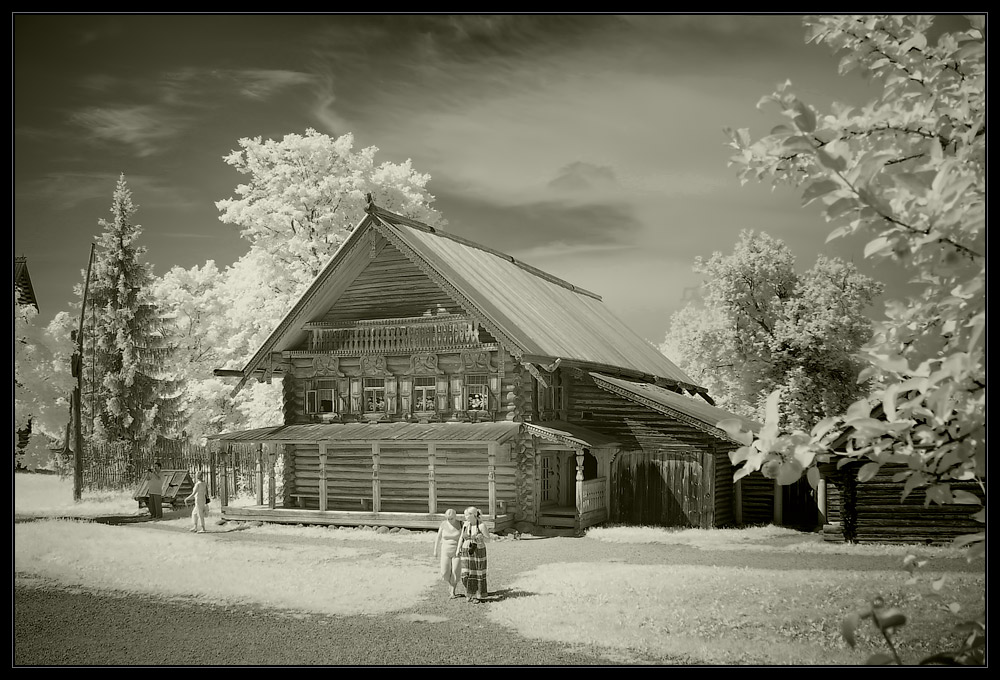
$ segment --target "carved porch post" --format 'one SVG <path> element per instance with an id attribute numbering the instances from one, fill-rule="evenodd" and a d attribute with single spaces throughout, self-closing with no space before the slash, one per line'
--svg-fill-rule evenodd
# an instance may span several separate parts
<path id="1" fill-rule="evenodd" d="M 268 488 L 269 508 L 273 510 L 276 506 L 276 500 L 275 496 L 276 492 L 275 467 L 276 459 L 276 444 L 269 442 L 263 445 L 264 447 L 268 469 Z"/>
<path id="2" fill-rule="evenodd" d="M 222 465 L 222 489 L 221 506 L 224 510 L 228 506 L 229 488 L 229 466 L 230 446 L 227 441 L 220 453 L 220 457 Z"/>
<path id="3" fill-rule="evenodd" d="M 436 444 L 432 442 L 428 444 L 428 512 L 434 515 L 437 511 L 436 484 L 435 474 L 436 456 Z"/>
<path id="4" fill-rule="evenodd" d="M 264 502 L 263 485 L 263 443 L 256 443 L 256 505 L 263 506 Z"/>
<path id="5" fill-rule="evenodd" d="M 496 484 L 495 477 L 497 442 L 490 442 L 488 445 L 488 493 L 489 515 L 495 517 L 496 513 Z"/>
<path id="6" fill-rule="evenodd" d="M 327 511 L 327 475 L 326 471 L 327 455 L 327 441 L 323 440 L 318 442 L 319 452 L 319 507 L 320 511 Z"/>
<path id="7" fill-rule="evenodd" d="M 372 441 L 372 475 L 373 511 L 377 513 L 380 511 L 381 502 L 380 493 L 379 467 L 380 451 L 380 445 L 378 441 Z"/>
<path id="8" fill-rule="evenodd" d="M 575 452 L 576 458 L 575 500 L 576 514 L 575 527 L 578 532 L 582 527 L 582 517 L 584 510 L 584 453 L 582 449 Z"/>

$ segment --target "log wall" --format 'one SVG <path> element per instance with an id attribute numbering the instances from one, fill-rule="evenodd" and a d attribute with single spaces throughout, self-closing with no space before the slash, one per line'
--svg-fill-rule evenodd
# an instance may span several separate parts
<path id="1" fill-rule="evenodd" d="M 764 525 L 773 523 L 774 517 L 774 480 L 766 478 L 758 471 L 741 478 L 742 514 L 743 526 L 758 525 Z"/>
<path id="2" fill-rule="evenodd" d="M 427 512 L 429 508 L 430 486 L 429 454 L 427 447 L 411 448 L 388 446 L 383 442 L 379 447 L 377 475 L 381 512 Z M 436 448 L 434 459 L 434 477 L 438 513 L 452 506 L 459 514 L 469 505 L 476 505 L 486 513 L 489 496 L 487 448 L 483 447 L 458 448 L 450 446 Z M 375 470 L 371 446 L 347 446 L 328 446 L 325 471 L 329 510 L 358 510 L 373 507 Z M 318 444 L 291 444 L 294 469 L 291 494 L 318 496 L 320 487 L 320 453 Z M 517 511 L 516 467 L 505 447 L 500 447 L 494 470 L 496 500 L 506 503 L 508 513 Z M 304 501 L 306 508 L 318 508 L 319 500 L 307 497 Z"/>
<path id="3" fill-rule="evenodd" d="M 986 527 L 970 517 L 982 507 L 974 505 L 925 505 L 926 487 L 917 488 L 909 494 L 905 500 L 901 499 L 904 482 L 892 482 L 893 475 L 906 468 L 899 466 L 883 466 L 874 478 L 865 482 L 857 481 L 857 467 L 847 466 L 840 471 L 839 485 L 843 491 L 839 510 L 841 514 L 844 540 L 861 543 L 911 543 L 944 544 L 959 536 L 982 531 Z M 984 495 L 977 484 L 970 482 L 954 482 L 951 488 L 970 492 L 985 500 Z"/>

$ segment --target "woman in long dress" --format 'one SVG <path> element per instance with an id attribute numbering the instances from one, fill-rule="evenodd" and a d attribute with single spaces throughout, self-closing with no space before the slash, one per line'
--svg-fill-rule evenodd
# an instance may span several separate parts
<path id="1" fill-rule="evenodd" d="M 488 593 L 487 584 L 487 562 L 486 543 L 489 539 L 487 527 L 481 523 L 481 512 L 474 506 L 466 509 L 459 544 L 459 552 L 461 559 L 461 578 L 466 590 L 468 601 L 472 603 L 478 603 L 485 599 Z"/>
<path id="2" fill-rule="evenodd" d="M 460 577 L 460 558 L 458 557 L 459 539 L 462 532 L 462 524 L 457 518 L 457 514 L 454 509 L 448 509 L 445 513 L 445 519 L 439 526 L 434 545 L 434 557 L 440 556 L 440 576 L 450 587 L 450 598 L 460 597 L 456 590 Z"/>

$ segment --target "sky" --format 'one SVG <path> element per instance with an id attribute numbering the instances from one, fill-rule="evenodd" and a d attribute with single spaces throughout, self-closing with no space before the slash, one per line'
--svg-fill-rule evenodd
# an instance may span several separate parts
<path id="1" fill-rule="evenodd" d="M 747 127 L 758 138 L 781 120 L 776 111 L 756 109 L 757 101 L 788 79 L 804 100 L 825 110 L 833 100 L 858 105 L 877 94 L 859 75 L 838 76 L 836 56 L 826 46 L 806 45 L 801 15 L 356 15 L 334 14 L 214 15 L 14 14 L 12 18 L 13 255 L 26 256 L 43 323 L 70 305 L 120 175 L 124 173 L 138 211 L 147 260 L 159 276 L 174 266 L 230 265 L 250 249 L 234 226 L 221 223 L 215 202 L 235 196 L 235 188 L 247 178 L 223 161 L 243 137 L 276 139 L 311 128 L 331 136 L 353 133 L 356 149 L 377 146 L 376 163 L 412 161 L 415 170 L 432 176 L 427 186 L 451 233 L 504 252 L 601 296 L 611 312 L 648 341 L 662 343 L 671 318 L 700 283 L 691 268 L 695 258 L 732 250 L 742 229 L 763 231 L 786 242 L 804 271 L 820 253 L 852 259 L 864 273 L 875 274 L 862 260 L 863 239 L 824 242 L 831 227 L 791 189 L 739 183 L 723 129 Z M 901 273 L 883 265 L 877 274 L 892 298 L 903 290 Z"/>

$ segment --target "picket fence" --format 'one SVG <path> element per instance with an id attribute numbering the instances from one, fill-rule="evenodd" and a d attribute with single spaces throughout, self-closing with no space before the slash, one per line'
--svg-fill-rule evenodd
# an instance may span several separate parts
<path id="1" fill-rule="evenodd" d="M 209 494 L 214 497 L 221 495 L 223 468 L 217 454 L 209 448 L 184 441 L 161 441 L 155 445 L 135 448 L 126 443 L 111 443 L 85 448 L 82 487 L 86 490 L 132 491 L 136 488 L 149 468 L 158 461 L 163 469 L 189 470 L 193 476 L 198 472 L 204 472 L 209 486 Z M 229 444 L 230 455 L 225 469 L 230 496 L 253 495 L 257 494 L 257 452 L 253 445 Z"/>

